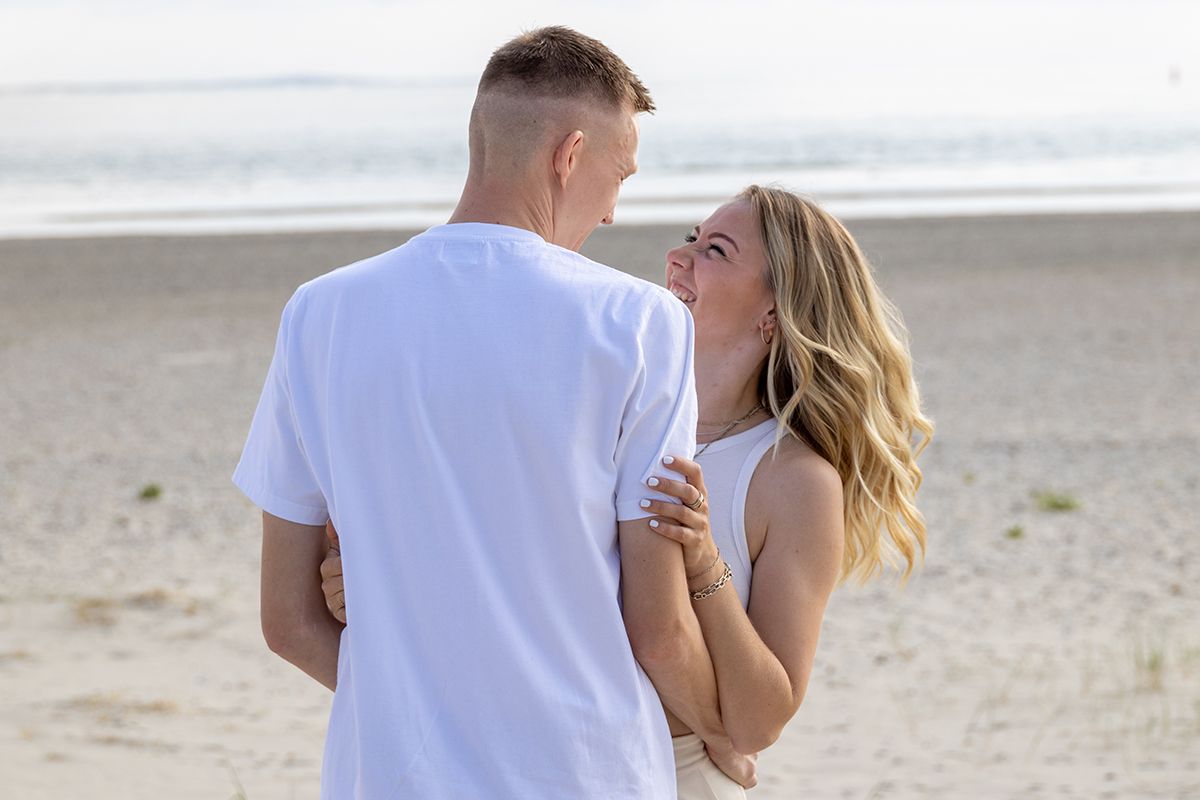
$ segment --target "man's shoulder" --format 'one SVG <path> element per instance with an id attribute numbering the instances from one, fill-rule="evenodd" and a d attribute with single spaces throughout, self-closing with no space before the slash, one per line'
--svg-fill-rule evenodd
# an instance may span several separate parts
<path id="1" fill-rule="evenodd" d="M 314 277 L 297 287 L 288 303 L 293 310 L 345 298 L 347 294 L 356 291 L 370 293 L 372 289 L 398 261 L 402 260 L 404 252 L 411 240 L 392 249 L 334 268 Z"/>
<path id="2" fill-rule="evenodd" d="M 298 288 L 306 294 L 333 291 L 340 287 L 358 282 L 369 281 L 372 275 L 403 259 L 404 252 L 410 248 L 411 239 L 389 250 L 366 257 L 353 262 L 332 268 L 326 272 L 311 279 Z"/>
<path id="3" fill-rule="evenodd" d="M 616 268 L 591 259 L 581 253 L 552 245 L 547 245 L 545 249 L 548 257 L 560 259 L 574 271 L 597 282 L 608 283 L 635 291 L 643 289 L 643 287 L 660 288 L 649 282 L 631 275 Z"/>
<path id="4" fill-rule="evenodd" d="M 520 248 L 518 259 L 529 263 L 505 265 L 516 268 L 511 277 L 519 283 L 527 281 L 526 288 L 535 293 L 547 292 L 558 300 L 586 307 L 635 331 L 646 326 L 657 327 L 665 325 L 683 330 L 691 318 L 684 306 L 662 286 L 593 260 L 577 252 L 542 242 Z M 298 287 L 288 304 L 295 308 L 320 306 L 371 297 L 383 287 L 394 283 L 400 275 L 414 276 L 407 268 L 427 266 L 429 261 L 446 257 L 424 245 L 440 241 L 435 237 L 417 235 L 391 249 L 331 270 L 312 279 Z"/>
<path id="5" fill-rule="evenodd" d="M 612 301 L 626 305 L 640 307 L 646 314 L 680 305 L 680 310 L 685 310 L 674 297 L 664 287 L 589 258 L 579 253 L 551 246 L 552 257 L 560 259 L 569 270 L 572 279 L 594 292 L 598 290 Z"/>

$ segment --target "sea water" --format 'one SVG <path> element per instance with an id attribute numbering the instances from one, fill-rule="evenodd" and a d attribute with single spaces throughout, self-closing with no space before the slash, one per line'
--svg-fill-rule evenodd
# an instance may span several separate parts
<path id="1" fill-rule="evenodd" d="M 459 78 L 395 81 L 309 77 L 246 81 L 39 85 L 0 90 L 0 237 L 416 227 L 446 220 L 467 171 L 467 123 L 475 83 Z M 616 215 L 618 223 L 695 223 L 748 182 L 777 183 L 814 197 L 844 218 L 1200 209 L 1200 115 L 1163 85 L 1159 97 L 1134 111 L 1074 109 L 1008 111 L 1004 106 L 875 113 L 869 106 L 832 108 L 753 83 L 733 83 L 701 94 L 686 84 L 656 89 L 660 112 L 642 117 L 639 173 L 625 184 Z"/>

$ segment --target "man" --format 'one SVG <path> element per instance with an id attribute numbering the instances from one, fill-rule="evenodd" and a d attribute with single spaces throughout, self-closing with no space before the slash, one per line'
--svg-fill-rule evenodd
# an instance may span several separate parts
<path id="1" fill-rule="evenodd" d="M 566 28 L 546 28 L 520 36 L 495 52 L 482 77 L 470 123 L 470 169 L 454 217 L 391 251 L 319 277 L 298 289 L 283 312 L 274 358 L 234 481 L 263 511 L 262 622 L 270 648 L 336 692 L 326 742 L 321 796 L 328 798 L 673 798 L 673 750 L 650 674 L 667 707 L 709 741 L 722 737 L 711 664 L 690 609 L 678 545 L 650 532 L 640 502 L 664 455 L 691 455 L 696 421 L 690 315 L 667 291 L 596 264 L 574 253 L 598 224 L 611 222 L 620 184 L 636 170 L 637 115 L 654 107 L 639 79 L 605 45 Z M 317 577 L 329 517 L 340 533 L 346 597 L 355 617 L 344 633 L 327 613 Z"/>

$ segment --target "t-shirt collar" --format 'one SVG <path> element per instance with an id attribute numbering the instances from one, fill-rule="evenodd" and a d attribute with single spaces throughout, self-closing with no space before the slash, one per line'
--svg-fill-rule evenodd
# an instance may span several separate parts
<path id="1" fill-rule="evenodd" d="M 529 230 L 505 225 L 476 222 L 465 222 L 461 223 L 451 223 L 435 226 L 427 230 L 425 234 L 444 237 L 480 238 L 535 241 L 544 243 L 546 241 L 538 234 Z"/>

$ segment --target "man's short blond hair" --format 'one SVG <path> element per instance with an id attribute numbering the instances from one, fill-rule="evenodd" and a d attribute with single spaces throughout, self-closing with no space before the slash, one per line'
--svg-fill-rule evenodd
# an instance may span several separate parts
<path id="1" fill-rule="evenodd" d="M 525 32 L 496 50 L 485 68 L 478 87 L 480 95 L 488 90 L 512 88 L 548 96 L 593 98 L 608 102 L 617 107 L 630 107 L 635 113 L 652 112 L 655 108 L 653 100 L 639 78 L 620 58 L 601 42 L 563 26 L 551 26 Z"/>

